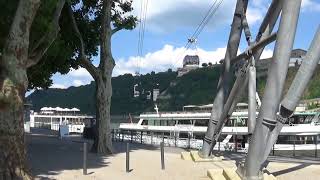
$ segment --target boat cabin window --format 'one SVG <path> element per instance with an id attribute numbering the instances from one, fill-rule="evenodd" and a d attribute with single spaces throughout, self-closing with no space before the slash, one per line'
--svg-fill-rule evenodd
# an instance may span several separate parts
<path id="1" fill-rule="evenodd" d="M 293 115 L 289 120 L 289 124 L 310 124 L 312 122 L 315 117 L 315 115 Z"/>
<path id="2" fill-rule="evenodd" d="M 194 123 L 192 122 L 195 120 L 180 120 L 179 119 L 178 124 L 188 125 L 189 123 L 190 125 Z"/>
<path id="3" fill-rule="evenodd" d="M 195 120 L 195 124 L 193 125 L 198 126 L 207 126 L 208 124 L 209 119 L 198 119 L 200 120 Z"/>
<path id="4" fill-rule="evenodd" d="M 175 120 L 143 120 L 142 125 L 146 125 L 157 126 L 174 126 L 175 124 Z"/>
<path id="5" fill-rule="evenodd" d="M 230 118 L 232 119 L 228 119 L 225 125 L 225 126 L 236 127 L 243 127 L 247 126 L 247 118 Z"/>
<path id="6" fill-rule="evenodd" d="M 148 121 L 147 120 L 143 120 L 141 124 L 142 125 L 148 125 Z"/>

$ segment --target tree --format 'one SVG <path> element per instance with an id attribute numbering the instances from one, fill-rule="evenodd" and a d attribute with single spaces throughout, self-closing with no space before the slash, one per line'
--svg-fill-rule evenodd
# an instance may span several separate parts
<path id="1" fill-rule="evenodd" d="M 112 55 L 111 48 L 111 37 L 120 30 L 125 29 L 131 30 L 136 26 L 137 18 L 131 15 L 125 15 L 132 10 L 132 1 L 113 0 L 91 1 L 83 1 L 77 0 L 69 4 L 69 13 L 74 32 L 78 38 L 78 59 L 81 66 L 87 70 L 96 82 L 96 117 L 97 121 L 96 125 L 94 143 L 91 151 L 99 153 L 106 154 L 113 153 L 111 132 L 110 113 L 110 109 L 112 93 L 112 86 L 111 82 L 112 72 L 115 65 L 115 61 Z M 86 32 L 80 29 L 85 25 L 88 25 L 91 29 L 90 31 L 96 33 L 99 40 L 99 44 L 93 44 L 100 47 L 100 62 L 97 68 L 92 64 L 91 57 L 88 53 L 87 47 L 93 45 L 85 42 L 89 39 L 85 35 Z"/>
<path id="2" fill-rule="evenodd" d="M 210 61 L 208 64 L 209 68 L 210 67 L 213 65 Z"/>
<path id="3" fill-rule="evenodd" d="M 24 143 L 23 110 L 25 92 L 28 88 L 28 78 L 27 71 L 39 62 L 57 37 L 59 30 L 59 18 L 66 0 L 52 1 L 48 1 L 42 4 L 40 0 L 20 0 L 19 2 L 15 1 L 3 1 L 0 3 L 9 3 L 2 7 L 13 4 L 1 14 L 9 10 L 15 11 L 13 18 L 6 14 L 6 21 L 1 21 L 1 29 L 5 30 L 1 32 L 0 43 L 1 47 L 0 66 L 0 155 L 0 177 L 6 179 L 14 179 L 18 178 L 27 179 L 32 179 L 26 165 L 26 155 Z M 37 26 L 33 26 L 35 21 L 38 10 L 42 8 L 48 8 L 53 10 L 48 22 L 47 15 L 45 18 L 41 17 L 43 21 L 42 25 L 46 24 L 47 28 L 39 30 Z M 49 84 L 39 80 L 39 84 Z"/>
<path id="4" fill-rule="evenodd" d="M 208 64 L 206 63 L 202 63 L 202 67 L 208 67 Z"/>

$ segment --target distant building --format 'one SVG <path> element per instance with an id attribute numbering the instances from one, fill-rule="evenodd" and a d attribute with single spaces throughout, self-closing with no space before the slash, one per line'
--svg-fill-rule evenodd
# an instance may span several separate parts
<path id="1" fill-rule="evenodd" d="M 192 70 L 197 69 L 199 68 L 200 60 L 199 61 L 199 56 L 197 55 L 186 55 L 183 60 L 183 66 L 182 68 L 178 68 L 178 77 L 180 77 L 184 75 L 185 74 L 186 74 Z"/>
<path id="2" fill-rule="evenodd" d="M 137 90 L 138 84 L 135 84 L 133 90 L 134 97 L 139 97 L 140 96 L 140 92 Z"/>
<path id="3" fill-rule="evenodd" d="M 314 107 L 320 107 L 320 98 L 315 98 L 313 99 L 303 100 L 299 103 L 302 104 L 307 108 L 310 107 L 316 108 Z"/>
<path id="4" fill-rule="evenodd" d="M 305 56 L 307 52 L 308 51 L 306 51 L 302 49 L 294 49 L 293 51 L 292 49 L 290 60 L 289 66 L 292 67 L 301 65 L 302 61 L 302 60 Z"/>
<path id="5" fill-rule="evenodd" d="M 160 93 L 160 90 L 158 89 L 153 89 L 153 101 L 155 102 L 157 99 Z"/>
<path id="6" fill-rule="evenodd" d="M 28 102 L 24 104 L 24 118 L 23 116 L 24 122 L 24 131 L 28 133 L 30 133 L 30 117 L 32 104 Z"/>
<path id="7" fill-rule="evenodd" d="M 151 100 L 151 91 L 147 91 L 147 97 L 146 95 L 147 100 Z"/>
<path id="8" fill-rule="evenodd" d="M 292 50 L 289 63 L 289 67 L 291 67 L 300 66 L 302 61 L 305 56 L 307 51 L 306 51 L 302 49 L 295 49 L 293 50 Z M 259 74 L 258 72 L 257 77 L 259 76 L 263 76 L 268 73 L 268 68 L 270 67 L 272 59 L 272 57 L 264 59 L 262 59 L 257 61 L 256 64 L 257 71 L 259 71 Z M 241 65 L 238 66 L 241 67 Z"/>

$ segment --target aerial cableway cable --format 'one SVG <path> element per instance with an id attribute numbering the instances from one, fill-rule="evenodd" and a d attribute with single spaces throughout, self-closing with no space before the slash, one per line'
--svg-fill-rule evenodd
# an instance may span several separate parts
<path id="1" fill-rule="evenodd" d="M 220 6 L 224 0 L 219 0 L 221 1 L 215 0 L 214 0 L 212 5 L 210 7 L 196 29 L 192 35 L 188 40 L 188 41 L 184 47 L 185 47 L 183 54 L 189 49 L 192 44 L 196 43 L 196 40 L 198 37 L 210 20 L 215 14 L 218 10 Z M 176 59 L 176 63 L 179 60 L 181 55 L 179 55 Z"/>
<path id="2" fill-rule="evenodd" d="M 138 51 L 137 49 L 138 57 L 139 58 L 137 68 L 138 68 L 136 74 L 140 74 L 140 66 L 142 54 L 143 50 L 144 38 L 146 24 L 147 14 L 148 4 L 148 0 L 141 0 L 140 8 L 140 21 L 139 28 L 138 45 Z"/>
<path id="3" fill-rule="evenodd" d="M 198 37 L 204 28 L 208 23 L 213 16 L 217 11 L 224 0 L 220 0 L 219 2 L 216 0 L 215 0 L 211 6 L 202 20 L 192 35 L 188 40 L 187 45 L 186 43 L 185 48 L 188 49 L 191 45 Z"/>

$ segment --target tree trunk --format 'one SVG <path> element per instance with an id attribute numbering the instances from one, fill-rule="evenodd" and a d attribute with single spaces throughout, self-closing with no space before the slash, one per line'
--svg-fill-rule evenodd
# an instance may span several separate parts
<path id="1" fill-rule="evenodd" d="M 113 152 L 112 143 L 111 124 L 110 111 L 112 92 L 111 75 L 112 70 L 111 69 L 110 73 L 103 73 L 100 77 L 96 79 L 96 125 L 94 143 L 92 148 L 92 152 L 94 152 L 104 154 L 112 154 Z"/>
<path id="2" fill-rule="evenodd" d="M 32 179 L 27 168 L 26 161 L 26 152 L 24 143 L 24 124 L 23 120 L 24 100 L 25 93 L 28 85 L 28 81 L 26 71 L 27 69 L 25 65 L 28 59 L 29 37 L 31 24 L 32 24 L 34 17 L 40 4 L 40 0 L 20 0 L 19 4 L 5 44 L 3 48 L 3 53 L 0 59 L 0 179 Z"/>
<path id="3" fill-rule="evenodd" d="M 0 88 L 1 92 L 0 103 L 0 179 L 31 179 L 30 173 L 27 168 L 26 161 L 26 154 L 24 138 L 24 126 L 23 116 L 24 106 L 24 97 L 28 82 L 25 69 L 13 66 L 9 63 L 5 63 L 7 59 L 5 57 L 1 63 Z M 4 73 L 10 71 L 10 73 Z"/>

